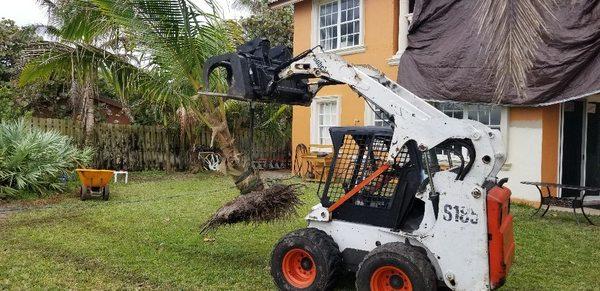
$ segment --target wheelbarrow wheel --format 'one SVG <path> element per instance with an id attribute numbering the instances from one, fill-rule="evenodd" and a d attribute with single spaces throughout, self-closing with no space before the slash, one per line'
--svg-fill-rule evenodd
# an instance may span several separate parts
<path id="1" fill-rule="evenodd" d="M 102 198 L 104 201 L 108 201 L 109 199 L 110 192 L 109 187 L 108 185 L 103 188 Z"/>
<path id="2" fill-rule="evenodd" d="M 80 189 L 80 198 L 83 202 L 84 201 L 87 199 L 87 194 L 88 190 L 87 187 L 81 186 Z"/>

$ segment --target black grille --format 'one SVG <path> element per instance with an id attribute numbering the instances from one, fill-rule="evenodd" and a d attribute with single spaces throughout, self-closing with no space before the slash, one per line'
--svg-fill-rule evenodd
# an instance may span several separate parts
<path id="1" fill-rule="evenodd" d="M 342 143 L 334 146 L 334 157 L 328 179 L 326 183 L 321 203 L 326 206 L 330 206 L 372 174 L 383 165 L 388 153 L 391 141 L 391 135 L 365 132 L 355 133 L 350 132 L 343 135 Z M 372 181 L 350 200 L 345 204 L 351 204 L 355 206 L 382 209 L 390 209 L 399 183 L 397 169 L 406 166 L 410 161 L 408 150 L 403 148 L 395 161 L 395 165 Z"/>

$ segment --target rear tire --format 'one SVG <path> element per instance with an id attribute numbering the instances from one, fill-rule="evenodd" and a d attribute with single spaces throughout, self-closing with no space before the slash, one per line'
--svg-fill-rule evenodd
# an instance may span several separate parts
<path id="1" fill-rule="evenodd" d="M 87 198 L 87 194 L 88 190 L 87 187 L 81 186 L 80 189 L 80 200 L 85 201 Z"/>
<path id="2" fill-rule="evenodd" d="M 108 201 L 109 199 L 110 192 L 109 187 L 108 185 L 103 188 L 102 198 L 104 201 Z"/>
<path id="3" fill-rule="evenodd" d="M 271 266 L 271 274 L 277 287 L 281 290 L 330 290 L 334 285 L 336 280 L 341 273 L 342 268 L 341 264 L 342 260 L 340 252 L 336 243 L 329 235 L 322 231 L 314 228 L 307 228 L 292 232 L 282 238 L 276 245 L 272 253 Z"/>
<path id="4" fill-rule="evenodd" d="M 359 266 L 356 276 L 356 287 L 358 291 L 369 290 L 373 291 L 390 290 L 404 290 L 408 291 L 417 290 L 437 290 L 437 279 L 433 267 L 425 255 L 415 248 L 403 243 L 396 242 L 383 245 L 376 248 L 365 257 Z"/>

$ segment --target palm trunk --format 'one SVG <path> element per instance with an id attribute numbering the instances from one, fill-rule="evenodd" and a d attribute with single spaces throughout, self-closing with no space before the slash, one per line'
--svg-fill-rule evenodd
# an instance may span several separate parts
<path id="1" fill-rule="evenodd" d="M 84 140 L 85 144 L 87 145 L 91 144 L 92 140 L 92 136 L 95 124 L 95 110 L 94 101 L 95 97 L 94 82 L 90 78 L 86 78 L 84 82 L 83 90 L 82 94 L 83 108 L 83 117 Z"/>
<path id="2" fill-rule="evenodd" d="M 211 114 L 207 119 L 209 120 L 211 129 L 213 132 L 213 138 L 217 143 L 222 152 L 224 160 L 222 165 L 225 172 L 234 179 L 236 186 L 242 195 L 255 191 L 265 190 L 266 186 L 260 175 L 259 171 L 255 170 L 252 166 L 252 164 L 248 157 L 244 157 L 236 147 L 235 140 L 231 134 L 227 125 L 227 121 L 222 119 L 220 114 Z"/>
<path id="3" fill-rule="evenodd" d="M 121 101 L 123 108 L 122 106 L 122 110 L 128 118 L 131 124 L 135 123 L 135 118 L 130 107 L 128 103 L 124 101 Z"/>
<path id="4" fill-rule="evenodd" d="M 82 78 L 73 78 L 71 82 L 71 88 L 69 93 L 74 112 L 73 110 L 74 119 L 80 123 L 83 134 L 82 141 L 85 145 L 90 145 L 95 123 L 95 112 L 94 99 L 96 91 L 94 89 L 95 82 L 89 76 Z"/>

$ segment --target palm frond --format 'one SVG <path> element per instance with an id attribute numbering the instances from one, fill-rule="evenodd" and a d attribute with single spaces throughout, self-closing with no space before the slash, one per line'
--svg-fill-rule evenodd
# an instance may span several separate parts
<path id="1" fill-rule="evenodd" d="M 57 75 L 69 76 L 72 66 L 72 48 L 58 43 L 53 43 L 51 46 L 50 43 L 41 43 L 32 46 L 26 50 L 25 55 L 28 60 L 23 69 L 19 77 L 19 84 L 22 86 L 27 85 L 40 80 L 47 80 L 51 77 Z"/>
<path id="2" fill-rule="evenodd" d="M 552 15 L 551 9 L 554 4 L 554 0 L 479 0 L 475 16 L 479 24 L 479 32 L 486 40 L 483 48 L 486 55 L 485 63 L 492 68 L 491 73 L 496 85 L 495 90 L 496 102 L 500 102 L 502 98 L 508 94 L 514 89 L 517 95 L 522 97 L 526 96 L 527 76 L 532 67 L 537 47 L 547 32 L 547 25 L 545 15 Z"/>
<path id="3" fill-rule="evenodd" d="M 218 18 L 211 12 L 201 11 L 196 5 L 189 1 L 183 0 L 157 0 L 153 1 L 141 0 L 92 0 L 102 12 L 119 22 L 123 26 L 137 33 L 137 39 L 146 49 L 151 50 L 152 62 L 158 66 L 164 71 L 170 71 L 174 77 L 186 79 L 196 87 L 200 84 L 202 68 L 205 60 L 214 55 L 230 49 L 226 38 L 225 27 Z"/>

